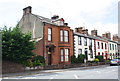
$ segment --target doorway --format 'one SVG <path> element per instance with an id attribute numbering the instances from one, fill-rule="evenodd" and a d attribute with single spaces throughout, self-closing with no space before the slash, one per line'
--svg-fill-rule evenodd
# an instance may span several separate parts
<path id="1" fill-rule="evenodd" d="M 52 58 L 51 60 L 52 56 L 51 54 L 48 54 L 48 65 L 51 65 L 52 61 Z"/>
<path id="2" fill-rule="evenodd" d="M 85 59 L 88 60 L 88 52 L 86 47 L 85 50 Z"/>
<path id="3" fill-rule="evenodd" d="M 49 48 L 48 51 L 48 65 L 51 65 L 52 63 L 52 48 Z"/>

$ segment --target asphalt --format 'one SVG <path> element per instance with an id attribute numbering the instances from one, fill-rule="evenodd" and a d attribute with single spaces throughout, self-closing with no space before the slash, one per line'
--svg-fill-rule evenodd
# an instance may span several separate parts
<path id="1" fill-rule="evenodd" d="M 37 74 L 50 73 L 59 72 L 63 72 L 69 70 L 81 70 L 92 69 L 101 67 L 105 67 L 109 65 L 100 65 L 98 66 L 91 66 L 87 67 L 89 66 L 85 67 L 81 67 L 73 68 L 64 69 L 50 70 L 44 70 L 30 71 L 22 72 L 16 73 L 12 73 L 2 74 L 3 79 L 5 77 L 11 77 L 20 76 L 33 75 Z"/>

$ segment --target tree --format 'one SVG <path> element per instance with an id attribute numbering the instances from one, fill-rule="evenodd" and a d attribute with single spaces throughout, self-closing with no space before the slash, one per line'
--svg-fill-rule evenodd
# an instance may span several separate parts
<path id="1" fill-rule="evenodd" d="M 12 29 L 12 28 L 7 29 L 6 25 L 0 32 L 1 34 L 2 32 L 2 59 L 5 60 L 13 61 L 18 63 L 22 63 L 21 64 L 25 61 L 32 58 L 35 54 L 31 51 L 36 48 L 34 47 L 35 43 L 34 41 L 30 41 L 31 39 L 31 34 L 29 33 L 23 34 L 20 30 L 18 26 L 18 24 L 16 27 Z"/>

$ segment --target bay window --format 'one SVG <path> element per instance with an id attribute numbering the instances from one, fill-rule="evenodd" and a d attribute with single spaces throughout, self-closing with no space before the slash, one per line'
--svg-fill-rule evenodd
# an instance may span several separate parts
<path id="1" fill-rule="evenodd" d="M 69 49 L 65 49 L 65 61 L 69 61 Z"/>
<path id="2" fill-rule="evenodd" d="M 65 61 L 64 60 L 64 49 L 62 49 L 60 50 L 61 58 L 61 62 Z"/>
<path id="3" fill-rule="evenodd" d="M 68 31 L 64 31 L 64 42 L 68 42 Z"/>

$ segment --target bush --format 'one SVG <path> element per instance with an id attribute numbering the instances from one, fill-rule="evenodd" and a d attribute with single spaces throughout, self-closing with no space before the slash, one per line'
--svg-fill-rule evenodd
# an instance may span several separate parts
<path id="1" fill-rule="evenodd" d="M 80 63 L 84 63 L 85 55 L 82 54 L 78 55 L 77 59 L 75 55 L 71 56 L 71 63 L 76 64 Z"/>
<path id="2" fill-rule="evenodd" d="M 81 54 L 77 56 L 79 57 L 76 59 L 78 59 L 78 63 L 84 63 L 85 55 Z"/>
<path id="3" fill-rule="evenodd" d="M 24 66 L 31 67 L 33 66 L 33 63 L 30 59 L 24 62 L 23 63 Z"/>
<path id="4" fill-rule="evenodd" d="M 77 63 L 77 59 L 75 55 L 74 55 L 72 56 L 71 57 L 71 63 L 73 64 Z"/>
<path id="5" fill-rule="evenodd" d="M 44 66 L 45 64 L 45 60 L 43 56 L 37 55 L 39 56 L 34 56 L 33 58 L 23 62 L 22 64 L 25 66 L 30 67 L 40 66 Z"/>
<path id="6" fill-rule="evenodd" d="M 103 56 L 99 55 L 94 57 L 99 59 L 99 62 L 104 62 Z"/>
<path id="7" fill-rule="evenodd" d="M 96 57 L 94 60 L 95 63 L 98 63 L 99 61 L 98 57 L 97 59 Z"/>
<path id="8" fill-rule="evenodd" d="M 105 61 L 108 63 L 110 63 L 111 60 L 109 59 Z"/>
<path id="9" fill-rule="evenodd" d="M 39 56 L 35 56 L 32 58 L 33 66 L 41 66 L 45 65 L 45 60 L 43 56 L 37 55 Z"/>

